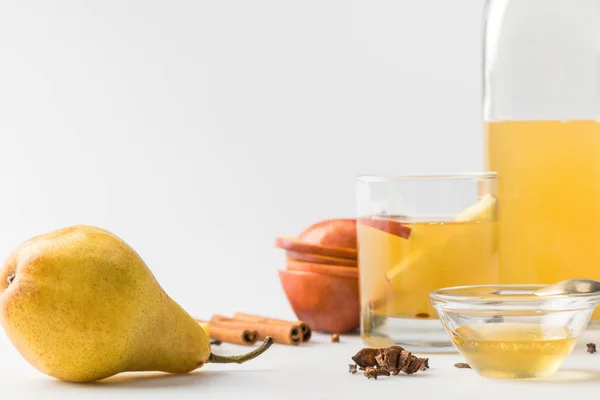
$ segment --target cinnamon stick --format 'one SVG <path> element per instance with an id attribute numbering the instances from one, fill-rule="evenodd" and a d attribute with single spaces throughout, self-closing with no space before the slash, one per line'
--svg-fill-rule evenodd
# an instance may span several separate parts
<path id="1" fill-rule="evenodd" d="M 308 324 L 303 321 L 299 321 L 295 322 L 261 316 L 249 314 L 244 313 L 236 312 L 233 317 L 234 320 L 251 321 L 279 325 L 299 325 L 302 331 L 302 342 L 308 342 L 312 335 L 312 330 Z"/>
<path id="2" fill-rule="evenodd" d="M 227 325 L 220 322 L 210 320 L 212 321 L 208 321 L 210 339 L 212 339 L 228 343 L 246 345 L 253 345 L 257 340 L 258 333 L 255 330 L 244 327 Z M 196 318 L 196 322 L 200 323 L 204 323 L 207 321 L 197 320 Z"/>
<path id="3" fill-rule="evenodd" d="M 252 330 L 258 333 L 257 339 L 264 338 L 269 336 L 273 338 L 276 343 L 291 345 L 299 345 L 302 341 L 302 331 L 299 325 L 283 324 L 272 324 L 259 321 L 252 321 L 238 320 L 219 315 L 213 315 L 210 321 L 234 328 Z"/>

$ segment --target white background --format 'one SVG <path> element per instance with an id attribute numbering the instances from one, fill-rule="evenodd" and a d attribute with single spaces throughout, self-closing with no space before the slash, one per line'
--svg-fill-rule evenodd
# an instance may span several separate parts
<path id="1" fill-rule="evenodd" d="M 272 246 L 276 235 L 294 235 L 317 219 L 354 216 L 354 177 L 358 174 L 482 170 L 481 88 L 481 37 L 483 0 L 345 0 L 45 1 L 1 0 L 0 9 L 0 255 L 4 258 L 13 247 L 30 236 L 71 224 L 93 224 L 108 228 L 126 240 L 142 255 L 168 293 L 192 313 L 201 316 L 238 310 L 285 316 L 292 316 L 278 281 L 277 270 L 283 267 L 284 254 Z"/>

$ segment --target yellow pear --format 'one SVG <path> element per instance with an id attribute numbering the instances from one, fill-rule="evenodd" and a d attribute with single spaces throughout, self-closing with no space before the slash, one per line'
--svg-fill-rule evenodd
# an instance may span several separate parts
<path id="1" fill-rule="evenodd" d="M 161 371 L 173 373 L 186 373 L 196 369 L 208 362 L 244 362 L 263 352 L 271 344 L 269 339 L 258 349 L 246 355 L 227 357 L 211 354 L 209 339 L 199 324 L 164 292 L 142 259 L 127 243 L 108 231 L 90 226 L 73 226 L 38 236 L 26 241 L 14 250 L 0 271 L 0 322 L 11 341 L 26 360 L 39 370 L 58 379 L 81 382 L 98 380 L 126 371 Z"/>

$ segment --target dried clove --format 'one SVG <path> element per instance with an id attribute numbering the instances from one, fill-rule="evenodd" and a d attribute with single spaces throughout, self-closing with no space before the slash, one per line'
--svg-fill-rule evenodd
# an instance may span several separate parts
<path id="1" fill-rule="evenodd" d="M 406 364 L 410 353 L 405 350 L 398 351 L 394 348 L 386 348 L 380 353 L 375 357 L 377 362 L 380 367 L 388 371 L 393 375 L 397 375 L 401 372 L 401 367 Z"/>
<path id="2" fill-rule="evenodd" d="M 471 369 L 470 365 L 467 363 L 457 363 L 453 365 L 456 366 L 454 367 L 461 369 Z"/>
<path id="3" fill-rule="evenodd" d="M 373 379 L 377 380 L 379 375 L 380 376 L 390 376 L 390 372 L 381 368 L 367 367 L 363 375 L 369 379 Z"/>
<path id="4" fill-rule="evenodd" d="M 359 351 L 352 359 L 358 366 L 366 369 L 370 368 L 368 367 L 382 369 L 393 375 L 397 375 L 401 372 L 408 374 L 412 374 L 419 371 L 423 371 L 429 368 L 428 359 L 415 356 L 400 346 L 393 346 L 386 348 L 366 348 Z"/>
<path id="5" fill-rule="evenodd" d="M 352 359 L 358 366 L 363 368 L 372 367 L 376 367 L 379 366 L 375 357 L 379 354 L 379 352 L 384 349 L 371 348 L 364 348 L 355 354 Z"/>
<path id="6" fill-rule="evenodd" d="M 586 344 L 587 348 L 587 352 L 592 354 L 596 352 L 596 344 L 594 343 L 588 343 Z"/>
<path id="7" fill-rule="evenodd" d="M 333 333 L 331 336 L 331 342 L 334 343 L 339 343 L 340 341 L 340 335 L 337 333 Z"/>
<path id="8" fill-rule="evenodd" d="M 349 364 L 349 373 L 354 374 L 358 373 L 357 372 L 357 365 L 355 364 Z"/>

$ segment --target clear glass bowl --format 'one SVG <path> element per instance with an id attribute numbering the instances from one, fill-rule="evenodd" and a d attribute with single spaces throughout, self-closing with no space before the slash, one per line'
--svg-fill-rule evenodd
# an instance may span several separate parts
<path id="1" fill-rule="evenodd" d="M 600 302 L 600 293 L 569 295 L 537 296 L 533 292 L 547 285 L 486 285 L 446 288 L 434 291 L 431 295 L 431 303 L 436 309 L 443 326 L 457 349 L 473 369 L 483 376 L 496 378 L 517 379 L 543 377 L 551 375 L 556 371 L 575 346 L 576 340 L 587 325 L 594 309 Z"/>

